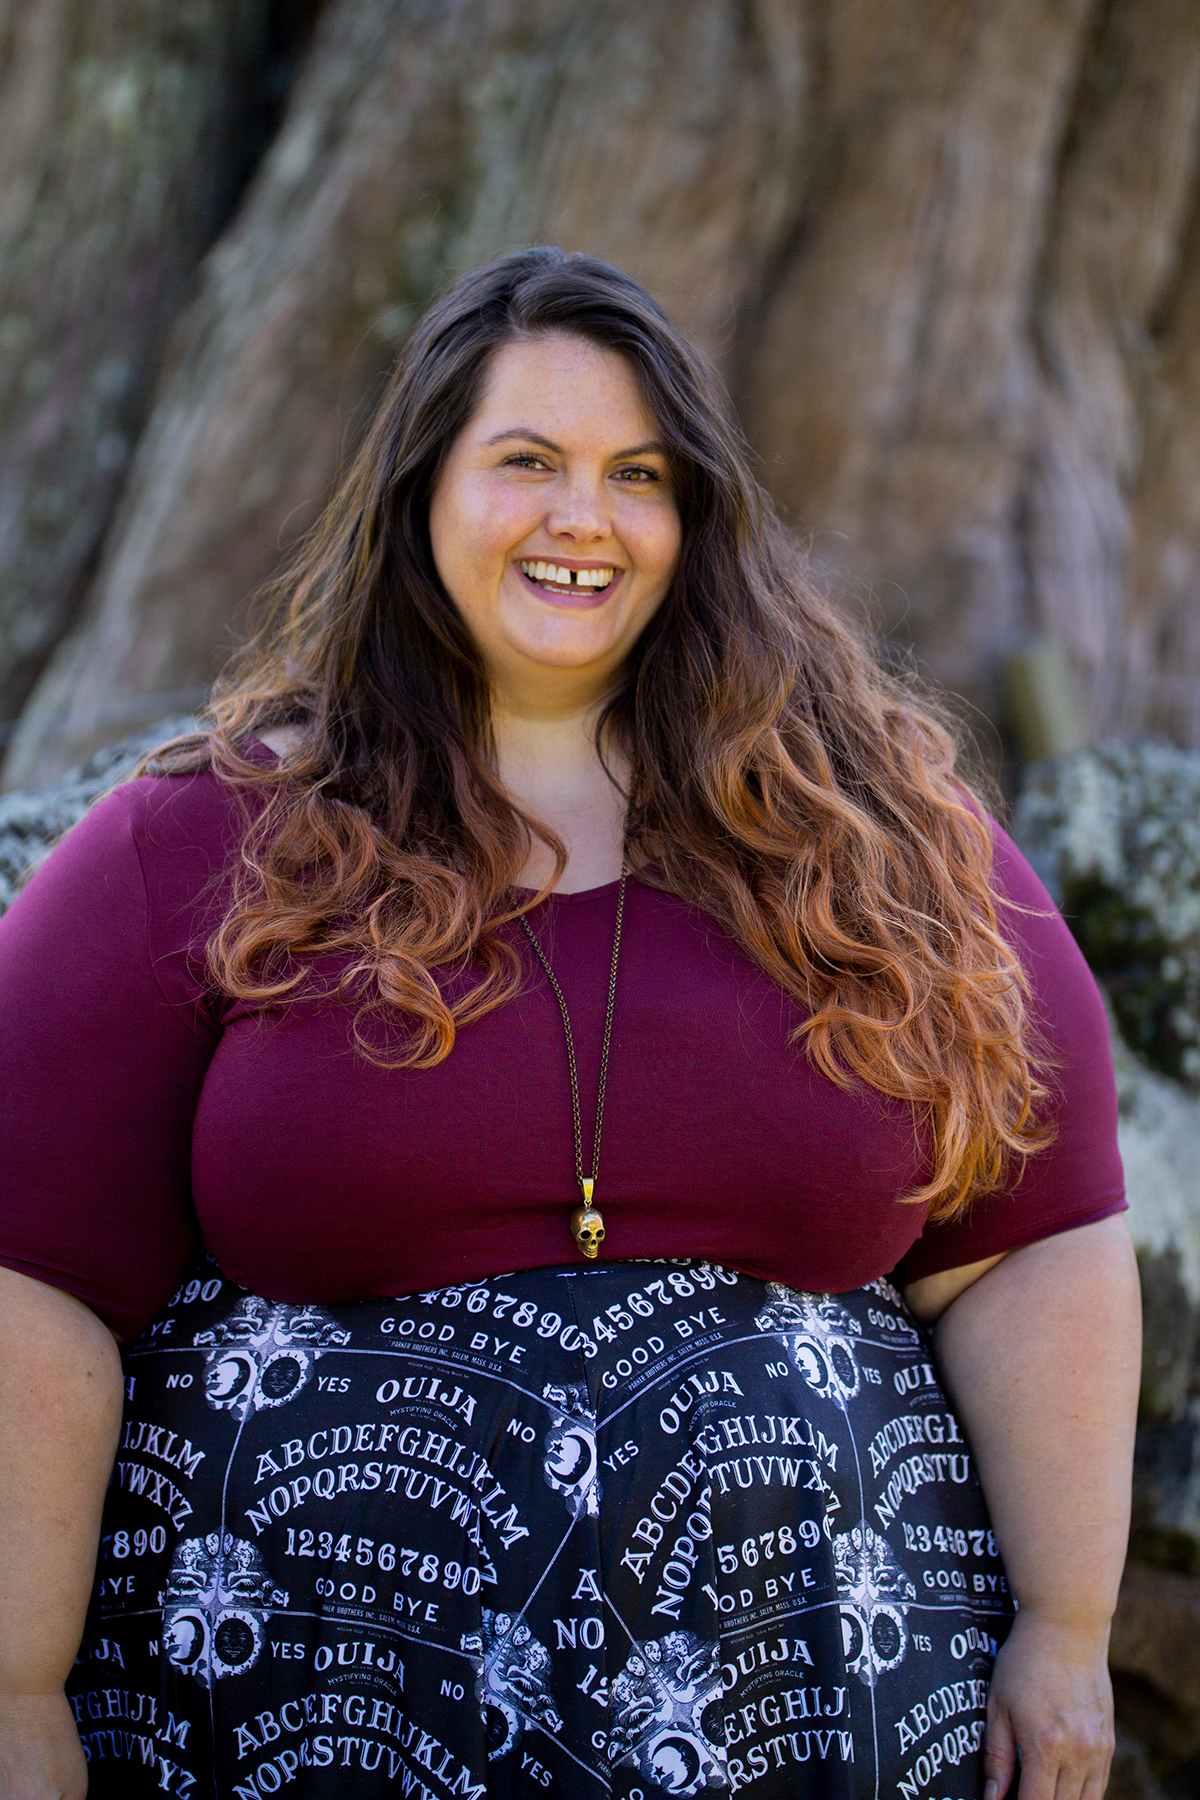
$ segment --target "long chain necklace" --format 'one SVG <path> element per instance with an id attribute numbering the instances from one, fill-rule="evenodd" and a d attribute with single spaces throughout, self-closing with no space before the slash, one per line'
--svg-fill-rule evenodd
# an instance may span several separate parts
<path id="1" fill-rule="evenodd" d="M 625 893 L 628 870 L 623 862 L 621 871 L 601 1059 L 592 1155 L 592 1174 L 584 1176 L 578 1072 L 569 1013 L 560 985 L 527 918 L 522 914 L 519 921 L 527 935 L 555 995 L 563 1021 L 570 1077 L 573 1116 L 576 1176 L 584 1202 L 571 1213 L 570 1228 L 581 1253 L 586 1259 L 594 1259 L 606 1232 L 602 1215 L 593 1204 L 597 1173 L 621 934 Z"/>

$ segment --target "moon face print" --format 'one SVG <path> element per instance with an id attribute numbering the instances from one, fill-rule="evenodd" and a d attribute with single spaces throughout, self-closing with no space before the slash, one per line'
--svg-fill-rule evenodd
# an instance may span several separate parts
<path id="1" fill-rule="evenodd" d="M 685 1631 L 674 1631 L 660 1639 L 636 1642 L 622 1672 L 612 1682 L 610 1760 L 618 1764 L 632 1764 L 644 1778 L 669 1795 L 691 1796 L 710 1787 L 725 1787 L 725 1751 L 714 1740 L 720 1729 L 720 1720 L 713 1720 L 711 1738 L 705 1714 L 723 1696 L 722 1678 L 715 1646 Z"/>
<path id="2" fill-rule="evenodd" d="M 542 1397 L 552 1406 L 551 1424 L 544 1437 L 544 1472 L 548 1485 L 564 1496 L 571 1516 L 598 1516 L 601 1494 L 597 1459 L 595 1414 L 588 1404 L 586 1389 L 582 1384 L 545 1384 Z"/>
<path id="3" fill-rule="evenodd" d="M 669 1794 L 691 1794 L 695 1792 L 702 1767 L 702 1754 L 695 1740 L 668 1730 L 651 1743 L 648 1753 L 648 1760 L 651 1777 Z"/>
<path id="4" fill-rule="evenodd" d="M 909 1604 L 918 1598 L 913 1584 L 899 1564 L 885 1539 L 864 1523 L 833 1539 L 835 1576 L 840 1603 L 846 1669 L 872 1688 L 882 1675 L 898 1668 L 907 1651 L 909 1638 L 906 1616 Z"/>
<path id="5" fill-rule="evenodd" d="M 814 1393 L 842 1407 L 859 1395 L 861 1380 L 855 1340 L 862 1332 L 861 1323 L 832 1296 L 801 1293 L 776 1282 L 767 1284 L 769 1302 L 755 1317 L 759 1330 L 777 1335 L 786 1343 L 795 1366 Z"/>
<path id="6" fill-rule="evenodd" d="M 274 1610 L 288 1606 L 288 1594 L 275 1587 L 263 1563 L 261 1554 L 252 1544 L 228 1534 L 212 1533 L 178 1543 L 163 1596 L 163 1650 L 170 1664 L 209 1687 L 215 1680 L 243 1674 L 257 1662 L 265 1641 L 265 1627 Z"/>
<path id="7" fill-rule="evenodd" d="M 204 1371 L 205 1392 L 210 1405 L 242 1419 L 260 1410 L 282 1406 L 294 1399 L 307 1384 L 316 1361 L 328 1349 L 345 1345 L 351 1336 L 318 1307 L 276 1303 L 246 1295 L 226 1318 L 194 1337 L 196 1346 L 209 1348 Z"/>
<path id="8" fill-rule="evenodd" d="M 463 1635 L 461 1646 L 477 1669 L 475 1691 L 486 1728 L 489 1761 L 499 1760 L 516 1747 L 527 1725 L 537 1724 L 554 1733 L 562 1730 L 562 1722 L 554 1708 L 547 1681 L 552 1659 L 545 1645 L 535 1638 L 522 1618 L 484 1608 L 479 1631 Z"/>

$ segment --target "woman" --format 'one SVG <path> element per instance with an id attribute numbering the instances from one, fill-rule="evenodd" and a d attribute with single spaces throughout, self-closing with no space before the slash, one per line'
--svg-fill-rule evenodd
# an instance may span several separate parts
<path id="1" fill-rule="evenodd" d="M 1021 1800 L 1099 1800 L 1112 1738 L 1104 1648 L 1124 1550 L 1137 1360 L 1137 1285 L 1124 1226 L 1104 1015 L 1085 967 L 1031 874 L 955 773 L 951 737 L 802 580 L 697 354 L 637 285 L 606 265 L 541 249 L 465 276 L 418 327 L 352 474 L 283 590 L 281 617 L 217 695 L 211 736 L 175 745 L 93 811 L 28 885 L 2 927 L 5 1410 L 0 1793 L 81 1795 L 98 1794 L 569 1793 L 1000 1797 L 1019 1775 Z"/>

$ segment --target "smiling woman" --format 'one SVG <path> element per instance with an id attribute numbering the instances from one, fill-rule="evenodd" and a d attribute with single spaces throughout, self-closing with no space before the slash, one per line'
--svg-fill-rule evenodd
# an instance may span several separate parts
<path id="1" fill-rule="evenodd" d="M 617 740 L 609 746 L 609 766 L 618 784 L 594 782 L 595 757 L 578 721 L 595 724 L 638 640 L 665 598 L 680 558 L 681 528 L 668 455 L 626 356 L 574 334 L 557 331 L 502 345 L 492 360 L 477 410 L 449 451 L 430 505 L 429 526 L 433 558 L 485 664 L 489 683 L 491 728 L 506 789 L 555 830 L 568 851 L 559 891 L 591 887 L 617 876 L 622 860 L 629 759 Z M 533 845 L 519 882 L 539 889 L 554 870 L 545 844 Z"/>
<path id="2" fill-rule="evenodd" d="M 348 480 L 277 593 L 273 619 L 216 689 L 209 733 L 167 746 L 65 839 L 0 923 L 0 1373 L 0 1800 L 54 1792 L 98 1796 L 435 1793 L 492 1796 L 740 1793 L 757 1800 L 999 1800 L 1021 1760 L 1020 1800 L 1100 1800 L 1112 1741 L 1104 1648 L 1124 1548 L 1137 1372 L 1136 1281 L 1124 1225 L 1106 1021 L 1094 984 L 1043 890 L 958 771 L 952 732 L 813 588 L 760 490 L 713 373 L 643 289 L 605 264 L 539 249 L 462 277 L 418 325 Z M 101 1559 L 83 1649 L 78 1646 L 97 1540 Z M 129 1338 L 123 1379 L 106 1325 Z"/>
<path id="3" fill-rule="evenodd" d="M 431 505 L 430 528 L 434 557 L 494 675 L 511 669 L 513 679 L 536 680 L 539 668 L 580 669 L 595 698 L 606 692 L 666 593 L 680 553 L 680 527 L 665 447 L 654 441 L 654 427 L 627 359 L 574 335 L 556 333 L 502 347 L 493 360 L 477 414 L 450 452 Z M 530 418 L 528 425 L 504 425 L 515 416 Z"/>

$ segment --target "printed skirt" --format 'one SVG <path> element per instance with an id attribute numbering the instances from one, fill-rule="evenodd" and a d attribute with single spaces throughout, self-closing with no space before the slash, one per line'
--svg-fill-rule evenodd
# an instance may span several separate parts
<path id="1" fill-rule="evenodd" d="M 125 1358 L 127 1401 L 86 1636 L 69 1690 L 89 1763 L 90 1797 L 191 1796 L 191 1800 L 411 1796 L 422 1800 L 693 1796 L 710 1790 L 764 1800 L 977 1800 L 989 1673 L 1014 1610 L 970 1455 L 935 1373 L 928 1341 L 886 1280 L 838 1297 L 803 1293 L 702 1263 L 619 1263 L 537 1270 L 396 1300 L 327 1306 L 281 1304 L 244 1293 L 204 1261 Z"/>

